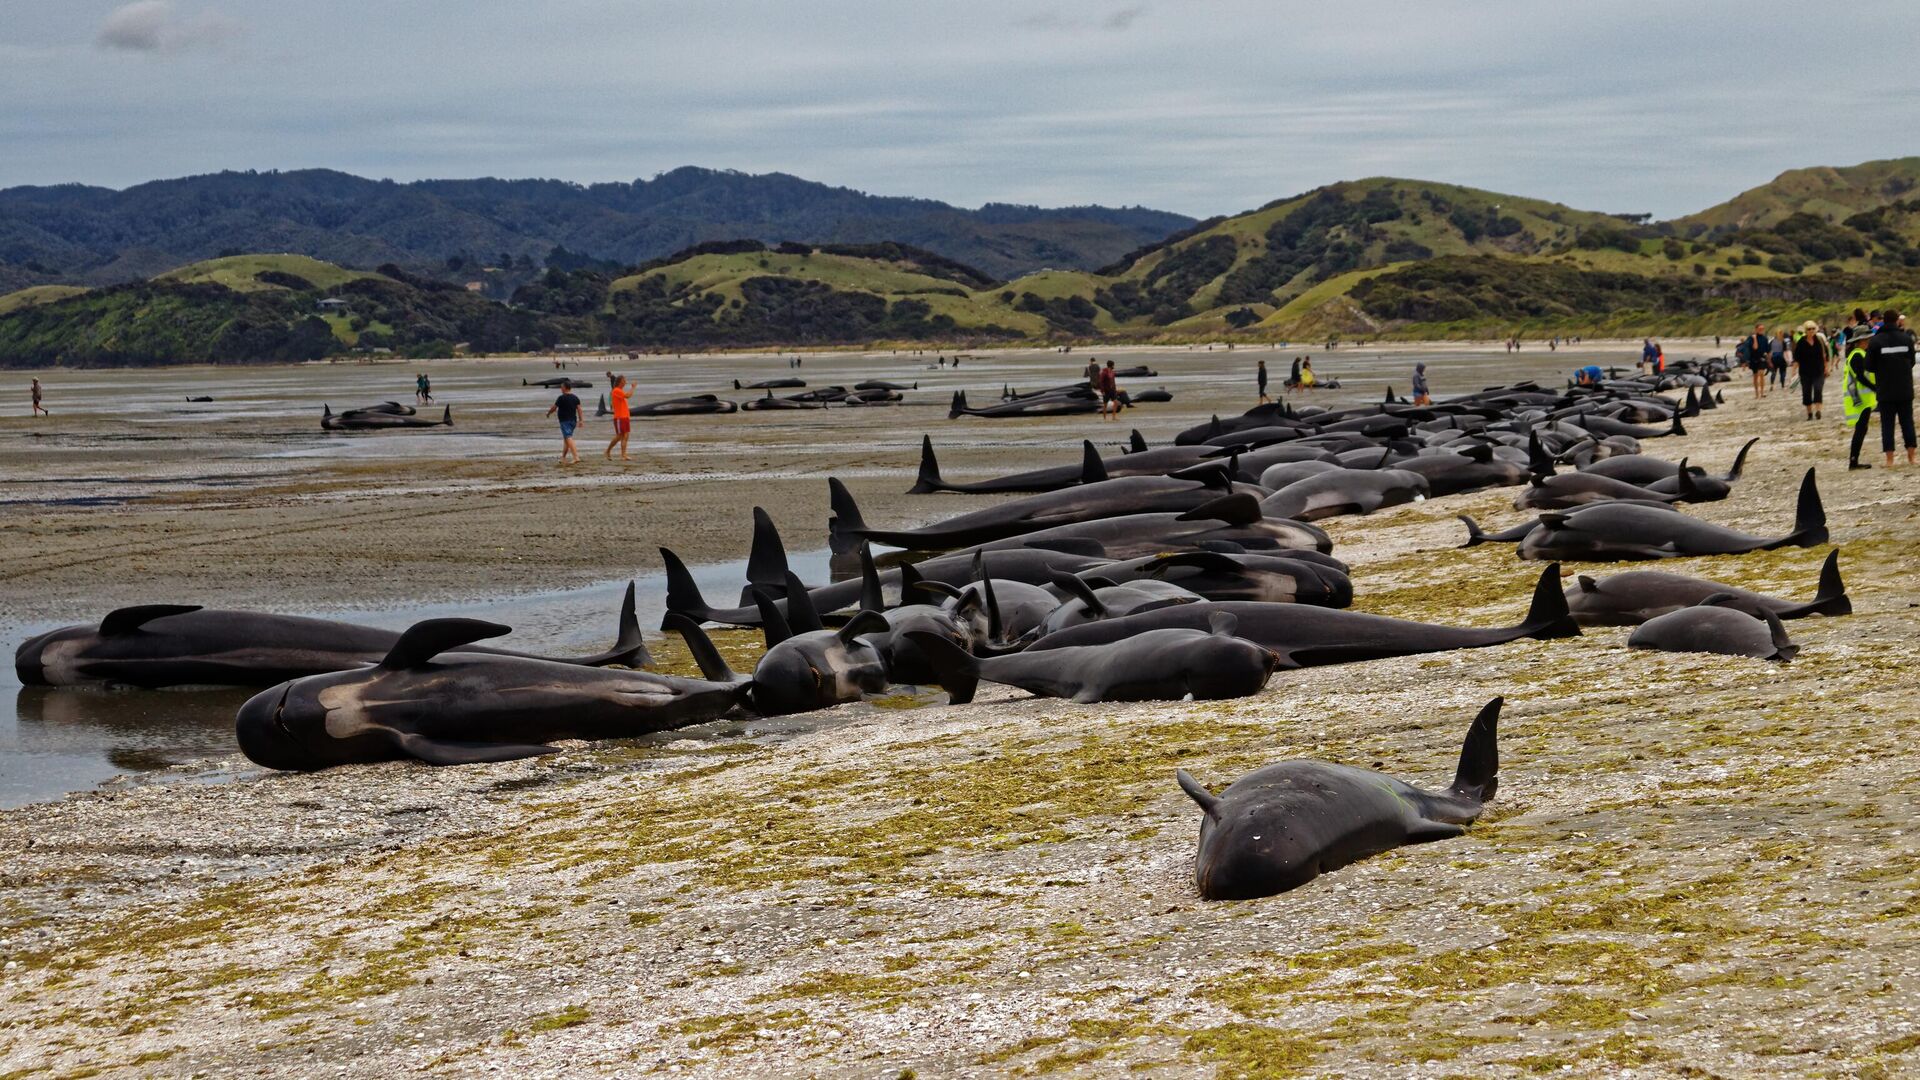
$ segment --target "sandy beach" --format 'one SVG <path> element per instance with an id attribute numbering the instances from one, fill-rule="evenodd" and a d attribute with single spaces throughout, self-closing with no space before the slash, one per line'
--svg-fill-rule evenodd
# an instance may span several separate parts
<path id="1" fill-rule="evenodd" d="M 153 758 L 113 763 L 103 787 L 0 812 L 0 1075 L 994 1076 L 1016 1074 L 1189 1076 L 1898 1076 L 1920 1069 L 1920 765 L 1914 758 L 1919 469 L 1846 472 L 1840 424 L 1801 422 L 1797 396 L 1727 387 L 1725 405 L 1646 449 L 1723 472 L 1746 437 L 1762 437 L 1732 498 L 1688 511 L 1759 535 L 1785 532 L 1801 473 L 1814 465 L 1857 614 L 1788 624 L 1804 651 L 1790 664 L 1626 650 L 1627 630 L 1279 674 L 1259 697 L 1217 704 L 1075 706 L 994 689 L 960 708 L 931 691 L 789 720 L 716 725 L 625 744 L 573 745 L 550 759 L 441 770 L 401 764 L 270 775 L 220 747 L 217 717 Z M 322 434 L 319 410 L 410 396 L 413 368 L 396 365 L 57 373 L 47 378 L 53 421 L 0 418 L 0 620 L 8 638 L 131 603 L 183 602 L 362 616 L 396 626 L 424 613 L 501 612 L 536 646 L 576 647 L 608 636 L 617 586 L 656 571 L 661 543 L 704 565 L 744 558 L 751 506 L 766 507 L 801 556 L 825 546 L 825 476 L 845 478 L 875 524 L 917 523 L 985 504 L 981 498 L 905 496 L 925 432 L 953 477 L 1073 460 L 1081 438 L 1117 445 L 1135 427 L 1157 445 L 1185 426 L 1253 404 L 1253 363 L 1266 358 L 1277 386 L 1299 352 L 1345 385 L 1323 402 L 1374 400 L 1426 359 L 1437 396 L 1599 362 L 1632 366 L 1633 344 L 1505 353 L 1467 346 L 1092 350 L 1157 369 L 1174 402 L 1132 409 L 1121 422 L 946 420 L 947 397 L 1071 382 L 1086 354 L 995 352 L 929 371 L 934 355 L 807 354 L 799 375 L 816 385 L 875 377 L 922 384 L 904 407 L 725 416 L 636 424 L 632 467 L 601 462 L 605 421 L 587 425 L 583 467 L 559 469 L 537 360 L 426 364 L 454 428 L 370 436 Z M 1436 786 L 1450 773 L 1468 720 L 1493 695 L 1506 696 L 1499 799 L 1465 837 L 1376 857 L 1276 899 L 1209 905 L 1191 885 L 1197 812 L 1171 780 L 1177 766 L 1218 787 L 1252 767 L 1295 756 L 1348 762 Z M 1355 610 L 1470 626 L 1517 622 L 1538 569 L 1501 544 L 1461 550 L 1463 512 L 1492 527 L 1520 521 L 1509 488 L 1325 522 L 1355 580 Z M 1676 561 L 1663 566 L 1782 596 L 1810 597 L 1826 547 Z M 794 373 L 765 356 L 621 361 L 650 399 Z M 17 752 L 100 736 L 84 700 L 13 716 Z M 1716 355 L 1710 343 L 1668 345 L 1669 357 Z"/>

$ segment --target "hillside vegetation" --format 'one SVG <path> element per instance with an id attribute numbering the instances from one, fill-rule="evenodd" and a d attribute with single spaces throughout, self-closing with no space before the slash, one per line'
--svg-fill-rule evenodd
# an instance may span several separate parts
<path id="1" fill-rule="evenodd" d="M 1445 184 L 1382 177 L 1331 185 L 1232 217 L 1200 222 L 1127 253 L 1098 271 L 1047 269 L 1004 281 L 961 260 L 901 242 L 816 244 L 735 239 L 704 243 L 629 267 L 570 255 L 526 276 L 505 302 L 389 263 L 370 273 L 298 255 L 241 255 L 192 263 L 140 283 L 91 290 L 35 288 L 0 297 L 0 363 L 15 366 L 303 359 L 361 349 L 424 355 L 537 350 L 565 341 L 633 348 L 777 347 L 912 342 L 1283 340 L 1726 333 L 1755 318 L 1835 321 L 1851 306 L 1907 305 L 1920 288 L 1920 196 L 1897 198 L 1920 177 L 1920 158 L 1833 170 L 1802 170 L 1732 201 L 1748 208 L 1706 220 L 1657 222 Z M 321 298 L 345 301 L 346 311 L 316 307 Z"/>
<path id="2" fill-rule="evenodd" d="M 783 175 L 680 168 L 646 181 L 585 185 L 547 180 L 440 180 L 398 184 L 326 170 L 224 173 L 152 182 L 121 191 L 78 185 L 0 189 L 0 289 L 40 283 L 112 284 L 147 278 L 185 263 L 249 251 L 285 251 L 367 270 L 386 262 L 458 283 L 479 279 L 501 296 L 553 262 L 556 248 L 575 256 L 627 266 L 705 242 L 743 238 L 831 243 L 897 242 L 918 246 L 1004 277 L 1048 266 L 1092 268 L 1192 222 L 1180 215 L 1142 208 L 1073 207 L 1053 209 L 995 203 L 970 211 L 933 200 L 875 196 Z"/>

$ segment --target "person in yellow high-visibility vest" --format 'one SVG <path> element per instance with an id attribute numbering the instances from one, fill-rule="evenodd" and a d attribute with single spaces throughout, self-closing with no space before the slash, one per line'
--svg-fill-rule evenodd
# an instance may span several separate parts
<path id="1" fill-rule="evenodd" d="M 1872 468 L 1859 460 L 1877 401 L 1871 372 L 1867 369 L 1866 336 L 1847 340 L 1846 347 L 1847 353 L 1843 367 L 1843 407 L 1846 424 L 1851 425 L 1852 433 L 1849 454 L 1849 470 Z"/>

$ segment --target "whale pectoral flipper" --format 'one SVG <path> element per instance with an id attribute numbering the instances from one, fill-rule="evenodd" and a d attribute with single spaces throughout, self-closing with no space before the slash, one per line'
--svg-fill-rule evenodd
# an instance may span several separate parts
<path id="1" fill-rule="evenodd" d="M 426 620 L 415 624 L 401 635 L 379 666 L 389 669 L 402 669 L 422 665 L 441 653 L 485 639 L 502 636 L 511 632 L 511 627 L 475 619 L 450 618 Z"/>
<path id="2" fill-rule="evenodd" d="M 1465 828 L 1457 824 L 1423 820 L 1407 830 L 1404 843 L 1410 845 L 1428 843 L 1459 837 L 1465 833 Z"/>
<path id="3" fill-rule="evenodd" d="M 162 617 L 192 613 L 203 609 L 198 605 L 178 605 L 157 604 L 125 607 L 109 612 L 101 621 L 98 628 L 100 634 L 107 637 L 129 634 L 137 631 L 148 622 Z"/>
<path id="4" fill-rule="evenodd" d="M 1195 803 L 1199 805 L 1207 817 L 1216 821 L 1219 819 L 1219 799 L 1184 770 L 1176 770 L 1176 779 L 1182 789 Z"/>
<path id="5" fill-rule="evenodd" d="M 383 727 L 382 732 L 386 734 L 406 753 L 425 763 L 440 766 L 500 762 L 558 753 L 554 747 L 534 744 L 476 743 L 441 740 L 417 734 Z"/>

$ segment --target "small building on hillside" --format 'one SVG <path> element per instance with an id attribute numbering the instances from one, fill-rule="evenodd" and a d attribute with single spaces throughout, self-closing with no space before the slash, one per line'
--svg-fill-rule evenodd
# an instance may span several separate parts
<path id="1" fill-rule="evenodd" d="M 316 301 L 316 309 L 323 314 L 346 314 L 350 307 L 348 301 L 333 296 Z"/>

